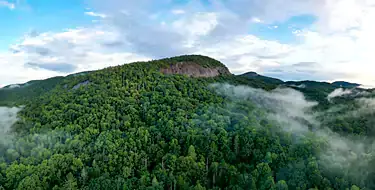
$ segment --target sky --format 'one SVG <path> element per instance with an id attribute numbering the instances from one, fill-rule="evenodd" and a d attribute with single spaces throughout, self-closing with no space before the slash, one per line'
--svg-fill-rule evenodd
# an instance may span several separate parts
<path id="1" fill-rule="evenodd" d="M 251 71 L 285 80 L 308 80 L 329 81 L 344 80 L 359 83 L 368 86 L 375 86 L 375 58 L 373 54 L 375 47 L 375 0 L 157 0 L 0 0 L 0 87 L 10 84 L 23 83 L 32 80 L 64 75 L 89 70 L 94 70 L 136 61 L 142 61 L 187 54 L 199 54 L 209 56 L 223 62 L 235 75 Z"/>

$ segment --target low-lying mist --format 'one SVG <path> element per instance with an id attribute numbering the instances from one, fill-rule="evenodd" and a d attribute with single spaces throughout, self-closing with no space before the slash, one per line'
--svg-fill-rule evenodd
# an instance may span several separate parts
<path id="1" fill-rule="evenodd" d="M 301 92 L 295 90 L 290 88 L 278 88 L 271 91 L 265 91 L 260 89 L 256 89 L 246 86 L 235 86 L 227 84 L 214 84 L 210 86 L 220 94 L 233 99 L 237 99 L 250 100 L 260 108 L 267 110 L 268 118 L 280 124 L 281 129 L 287 132 L 298 136 L 303 139 L 310 138 L 317 143 L 320 148 L 316 155 L 321 166 L 324 170 L 334 175 L 341 175 L 350 179 L 361 185 L 365 185 L 366 179 L 370 173 L 369 166 L 370 162 L 374 161 L 375 146 L 374 139 L 363 137 L 360 138 L 352 136 L 342 136 L 332 131 L 328 126 L 324 126 L 319 120 L 319 116 L 326 114 L 314 112 L 311 109 L 319 103 L 308 101 Z M 375 111 L 375 100 L 371 99 L 360 99 L 356 100 L 363 105 L 358 113 Z M 349 91 L 338 91 L 330 95 L 333 97 L 349 93 Z M 300 143 L 299 140 L 294 143 Z"/>
<path id="2" fill-rule="evenodd" d="M 10 136 L 11 137 L 9 133 L 11 127 L 17 120 L 17 114 L 21 109 L 22 108 L 12 107 L 14 108 L 4 107 L 0 107 L 0 143 L 6 143 L 6 141 L 10 140 Z"/>
<path id="3" fill-rule="evenodd" d="M 0 107 L 0 160 L 4 158 L 6 162 L 11 163 L 14 161 L 19 161 L 25 164 L 30 164 L 27 159 L 23 160 L 18 160 L 22 157 L 26 158 L 29 157 L 33 157 L 33 163 L 39 163 L 45 159 L 46 159 L 57 149 L 61 150 L 61 145 L 66 143 L 71 144 L 76 142 L 71 140 L 72 135 L 59 129 L 52 130 L 46 131 L 39 131 L 39 133 L 27 133 L 21 136 L 19 134 L 15 135 L 11 127 L 18 121 L 17 114 L 22 108 L 15 107 L 11 108 L 7 107 Z"/>
<path id="4" fill-rule="evenodd" d="M 278 88 L 272 91 L 266 91 L 261 89 L 257 89 L 246 86 L 235 86 L 227 84 L 215 84 L 211 86 L 216 89 L 219 94 L 229 96 L 230 98 L 239 99 L 249 100 L 256 104 L 259 107 L 264 109 L 268 111 L 268 117 L 273 120 L 280 122 L 283 129 L 288 132 L 298 133 L 302 135 L 310 130 L 307 124 L 316 126 L 318 123 L 315 119 L 314 115 L 310 112 L 312 108 L 318 104 L 317 102 L 310 102 L 306 100 L 303 94 L 298 91 L 294 90 L 290 88 Z"/>
<path id="5" fill-rule="evenodd" d="M 371 93 L 370 92 L 357 89 L 349 89 L 337 88 L 329 94 L 328 94 L 327 98 L 330 102 L 333 98 L 339 97 L 346 96 L 353 98 L 361 97 L 371 95 Z"/>
<path id="6" fill-rule="evenodd" d="M 333 98 L 342 96 L 347 95 L 352 93 L 354 92 L 350 89 L 347 89 L 340 88 L 336 89 L 327 96 L 327 97 L 329 100 Z"/>

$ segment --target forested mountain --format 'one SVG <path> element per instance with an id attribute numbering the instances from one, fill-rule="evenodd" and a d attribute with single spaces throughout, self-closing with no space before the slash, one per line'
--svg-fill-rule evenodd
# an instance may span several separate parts
<path id="1" fill-rule="evenodd" d="M 362 85 L 357 83 L 352 83 L 344 81 L 336 81 L 331 84 L 342 87 L 351 88 L 359 87 Z"/>
<path id="2" fill-rule="evenodd" d="M 70 76 L 53 78 L 17 88 L 5 88 L 0 90 L 0 104 L 10 106 L 21 105 L 16 123 L 11 108 L 0 109 L 0 119 L 7 121 L 0 124 L 0 142 L 0 189 L 208 189 L 257 189 L 261 190 L 312 189 L 352 189 L 375 189 L 374 122 L 375 111 L 372 90 L 342 88 L 328 83 L 300 82 L 271 82 L 263 77 L 233 76 L 223 64 L 211 58 L 197 55 L 190 55 L 145 62 L 138 62 Z"/>
<path id="3" fill-rule="evenodd" d="M 274 84 L 282 84 L 283 82 L 282 80 L 270 77 L 259 75 L 258 73 L 254 72 L 249 72 L 245 73 L 239 76 L 241 76 L 246 77 L 252 79 L 258 79 L 267 83 Z"/>
<path id="4" fill-rule="evenodd" d="M 22 104 L 29 100 L 31 100 L 51 90 L 56 87 L 56 85 L 60 83 L 63 79 L 63 77 L 55 77 L 44 80 L 42 80 L 30 81 L 24 84 L 17 84 L 5 86 L 4 88 L 0 88 L 0 106 L 11 106 L 17 104 Z"/>

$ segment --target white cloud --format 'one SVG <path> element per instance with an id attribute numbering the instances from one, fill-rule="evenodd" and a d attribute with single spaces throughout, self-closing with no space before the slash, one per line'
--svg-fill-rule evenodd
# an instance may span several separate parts
<path id="1" fill-rule="evenodd" d="M 217 25 L 218 23 L 218 17 L 219 16 L 214 13 L 198 13 L 191 16 L 180 19 L 172 23 L 172 29 L 178 33 L 185 37 L 184 44 L 186 47 L 190 48 L 194 48 L 195 44 L 193 43 L 199 43 L 200 39 L 201 36 L 205 36 L 209 34 Z"/>
<path id="2" fill-rule="evenodd" d="M 272 41 L 263 40 L 253 35 L 239 35 L 237 36 L 233 36 L 231 40 L 226 41 L 222 41 L 198 48 L 196 53 L 201 53 L 206 55 L 211 56 L 222 61 L 228 65 L 232 72 L 237 73 L 242 73 L 248 71 L 252 71 L 261 72 L 267 68 L 276 67 L 280 66 L 280 62 L 279 64 L 276 60 L 294 51 L 292 46 L 282 44 Z"/>
<path id="3" fill-rule="evenodd" d="M 0 86 L 16 83 L 22 83 L 36 79 L 42 79 L 59 75 L 64 75 L 76 72 L 99 69 L 106 67 L 142 60 L 150 60 L 146 57 L 129 52 L 119 52 L 111 50 L 110 45 L 115 45 L 111 42 L 116 38 L 116 33 L 112 31 L 99 28 L 81 28 L 79 29 L 73 29 L 57 33 L 47 32 L 49 33 L 42 33 L 36 36 L 26 36 L 18 41 L 18 43 L 11 46 L 11 52 L 6 52 L 0 53 L 0 67 L 8 69 L 0 69 Z"/>
<path id="4" fill-rule="evenodd" d="M 0 0 L 0 7 L 6 7 L 12 10 L 15 9 L 15 4 L 14 3 L 10 3 L 10 2 L 4 0 Z"/>
<path id="5" fill-rule="evenodd" d="M 338 1 L 327 1 L 322 8 L 321 13 L 317 15 L 319 19 L 311 28 L 297 34 L 301 37 L 303 43 L 297 46 L 295 56 L 291 57 L 288 61 L 307 59 L 318 62 L 323 66 L 322 70 L 334 70 L 350 74 L 351 78 L 344 78 L 347 80 L 359 81 L 361 83 L 369 85 L 375 84 L 375 77 L 372 73 L 375 67 L 372 63 L 375 61 L 372 51 L 375 47 L 374 43 L 375 39 L 374 34 L 375 28 L 371 21 L 375 19 L 375 11 L 374 2 L 362 0 L 342 0 Z"/>
<path id="6" fill-rule="evenodd" d="M 260 21 L 255 18 L 263 18 L 264 22 L 269 23 L 285 20 L 291 16 L 303 14 L 312 14 L 317 18 L 317 22 L 308 28 L 293 30 L 294 35 L 298 38 L 299 42 L 289 45 L 293 52 L 285 56 L 272 60 L 281 63 L 282 68 L 274 67 L 270 69 L 284 71 L 285 66 L 301 62 L 316 62 L 321 66 L 316 70 L 316 74 L 312 75 L 309 73 L 299 73 L 308 79 L 333 80 L 347 80 L 373 86 L 375 85 L 375 77 L 372 71 L 375 70 L 373 51 L 375 48 L 375 35 L 375 27 L 372 22 L 375 18 L 375 1 L 369 0 L 313 0 L 289 1 L 282 0 L 262 1 L 262 3 L 255 3 L 258 1 L 239 1 L 231 1 L 230 7 L 234 13 L 240 15 L 245 21 L 248 17 L 254 22 Z M 254 60 L 253 56 L 248 56 L 247 65 L 250 68 Z M 261 65 L 266 70 L 268 70 L 269 66 Z M 243 55 L 241 61 L 246 62 Z M 238 63 L 240 59 L 233 60 Z M 254 51 L 248 50 L 248 54 Z M 261 60 L 265 60 L 260 57 L 256 57 Z M 235 70 L 241 70 L 238 66 Z M 256 15 L 259 17 L 252 17 Z"/>
<path id="7" fill-rule="evenodd" d="M 171 11 L 172 13 L 173 14 L 178 15 L 187 13 L 183 10 L 179 9 L 175 9 Z"/>
<path id="8" fill-rule="evenodd" d="M 264 21 L 259 18 L 255 17 L 254 16 L 251 20 L 252 22 L 257 23 L 263 23 Z"/>
<path id="9" fill-rule="evenodd" d="M 107 15 L 99 13 L 91 12 L 85 12 L 86 15 L 95 17 L 106 18 L 107 16 Z"/>
<path id="10" fill-rule="evenodd" d="M 373 11 L 374 7 L 373 8 L 374 2 L 370 0 L 331 0 L 329 1 L 325 1 L 317 15 L 319 16 L 319 25 L 320 29 L 328 30 L 328 32 L 336 32 L 345 31 L 350 28 L 359 27 L 363 26 L 363 22 L 366 16 Z"/>

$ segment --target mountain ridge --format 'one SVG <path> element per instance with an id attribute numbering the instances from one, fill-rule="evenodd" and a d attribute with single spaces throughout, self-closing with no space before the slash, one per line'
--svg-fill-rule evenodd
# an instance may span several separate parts
<path id="1" fill-rule="evenodd" d="M 34 97 L 39 96 L 50 91 L 62 83 L 62 81 L 74 78 L 87 78 L 86 76 L 96 72 L 114 68 L 120 68 L 126 65 L 130 65 L 138 67 L 142 70 L 146 69 L 150 69 L 167 75 L 174 74 L 186 75 L 190 77 L 204 77 L 206 78 L 231 76 L 235 78 L 235 83 L 248 85 L 259 88 L 273 89 L 280 85 L 283 86 L 288 86 L 308 94 L 311 93 L 314 97 L 318 93 L 321 99 L 337 88 L 359 88 L 360 84 L 343 81 L 337 81 L 332 83 L 313 81 L 285 81 L 275 78 L 261 75 L 255 72 L 251 71 L 238 75 L 233 75 L 225 65 L 219 61 L 207 56 L 201 55 L 182 55 L 173 57 L 150 61 L 129 63 L 124 65 L 114 66 L 94 71 L 86 71 L 70 74 L 64 77 L 60 76 L 53 77 L 42 80 L 34 80 L 21 84 L 13 84 L 0 88 L 0 105 L 7 105 L 20 104 L 24 103 Z M 81 83 L 86 85 L 89 80 L 85 79 L 74 84 L 71 88 L 77 87 L 76 85 Z M 304 88 L 308 85 L 308 89 Z M 62 84 L 65 86 L 68 84 Z"/>
<path id="2" fill-rule="evenodd" d="M 276 78 L 265 76 L 264 76 L 252 71 L 239 75 L 241 76 L 254 79 L 259 79 L 270 83 L 277 84 L 281 84 L 285 82 L 281 80 Z"/>
<path id="3" fill-rule="evenodd" d="M 200 76 L 205 77 L 214 77 L 223 74 L 231 75 L 229 70 L 224 63 L 207 56 L 201 55 L 182 55 L 179 56 L 164 58 L 157 60 L 145 61 L 148 62 L 156 61 L 159 62 L 169 62 L 169 64 L 163 64 L 160 68 L 160 72 L 167 74 L 185 74 L 189 76 L 198 77 Z M 361 84 L 344 81 L 335 81 L 331 83 L 327 82 L 321 82 L 312 80 L 296 81 L 284 81 L 280 79 L 272 77 L 259 74 L 253 71 L 249 71 L 247 72 L 236 76 L 240 76 L 255 79 L 259 79 L 270 83 L 277 84 L 297 84 L 308 83 L 313 84 L 311 83 L 329 84 L 337 87 L 352 88 L 356 88 L 361 86 Z M 55 78 L 61 77 L 63 76 L 57 76 L 38 80 L 32 80 L 25 83 L 14 84 L 10 84 L 5 86 L 0 89 L 9 89 L 27 86 L 28 85 Z M 80 75 L 84 75 L 95 71 L 83 71 L 76 73 L 70 74 L 64 77 L 70 77 Z M 129 64 L 140 63 L 140 62 L 127 63 Z"/>

